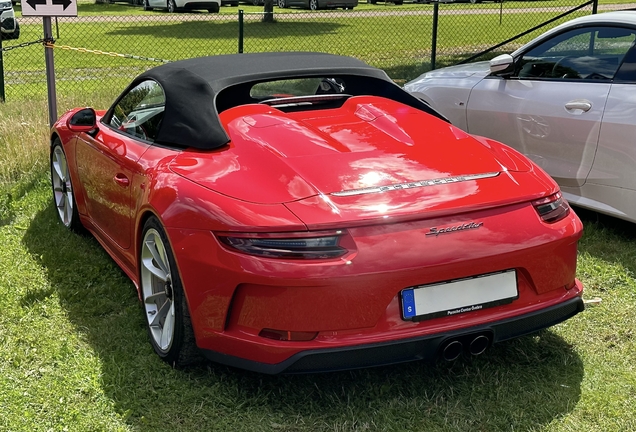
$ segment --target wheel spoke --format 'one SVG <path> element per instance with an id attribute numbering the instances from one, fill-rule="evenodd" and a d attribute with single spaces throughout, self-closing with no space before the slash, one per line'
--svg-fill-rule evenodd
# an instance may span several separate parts
<path id="1" fill-rule="evenodd" d="M 163 318 L 164 320 L 170 311 L 172 302 L 168 298 L 166 300 L 157 311 L 153 319 L 149 325 L 152 327 L 156 327 L 161 328 L 160 326 Z"/>
<path id="2" fill-rule="evenodd" d="M 150 253 L 158 269 L 162 271 L 164 275 L 169 275 L 169 270 L 166 264 L 166 255 L 165 250 L 161 242 L 156 242 L 154 239 L 146 241 L 146 245 L 147 249 Z M 161 280 L 166 280 L 165 276 Z"/>
<path id="3" fill-rule="evenodd" d="M 65 194 L 66 199 L 65 210 L 66 217 L 65 218 L 65 223 L 66 225 L 70 224 L 72 217 L 73 209 L 72 198 L 72 194 L 68 191 L 66 195 Z"/>
<path id="4" fill-rule="evenodd" d="M 144 244 L 146 253 L 143 254 L 143 266 L 155 276 L 164 282 L 168 280 L 169 272 L 164 258 L 165 256 L 165 251 L 162 246 L 152 238 L 147 238 Z"/>
<path id="5" fill-rule="evenodd" d="M 171 306 L 169 312 L 166 316 L 163 326 L 163 331 L 162 331 L 160 344 L 163 348 L 167 348 L 172 340 L 173 334 L 175 317 L 174 316 L 174 310 L 171 302 Z"/>
<path id="6" fill-rule="evenodd" d="M 166 298 L 166 296 L 165 292 L 159 292 L 146 296 L 145 301 L 146 304 L 153 304 L 157 305 L 158 304 L 157 300 L 164 298 Z"/>
<path id="7" fill-rule="evenodd" d="M 163 281 L 167 281 L 167 274 L 160 268 L 154 265 L 155 260 L 151 257 L 144 257 L 142 261 L 144 267 L 153 275 Z"/>
<path id="8" fill-rule="evenodd" d="M 54 170 L 60 181 L 60 183 L 66 182 L 64 173 L 62 171 L 61 162 L 59 156 L 58 156 L 54 162 L 53 165 Z"/>

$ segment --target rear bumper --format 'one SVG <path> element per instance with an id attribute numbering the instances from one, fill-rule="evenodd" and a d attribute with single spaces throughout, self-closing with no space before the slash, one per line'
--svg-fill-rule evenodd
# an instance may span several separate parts
<path id="1" fill-rule="evenodd" d="M 183 9 L 189 10 L 210 9 L 218 10 L 221 4 L 221 2 L 213 1 L 199 2 L 195 1 L 196 2 L 186 2 L 183 7 Z"/>
<path id="2" fill-rule="evenodd" d="M 206 350 L 201 351 L 209 360 L 231 366 L 266 374 L 324 372 L 387 365 L 419 360 L 434 360 L 439 356 L 442 349 L 449 341 L 458 340 L 464 344 L 480 335 L 484 335 L 490 339 L 491 344 L 522 336 L 546 328 L 564 321 L 585 310 L 582 297 L 578 296 L 561 303 L 533 312 L 515 317 L 459 330 L 388 342 L 329 349 L 321 349 L 302 351 L 277 364 L 268 364 Z M 582 291 L 579 281 L 576 286 Z"/>

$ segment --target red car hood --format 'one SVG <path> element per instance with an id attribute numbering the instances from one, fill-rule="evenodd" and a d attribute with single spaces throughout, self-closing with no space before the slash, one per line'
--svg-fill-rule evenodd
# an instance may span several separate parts
<path id="1" fill-rule="evenodd" d="M 475 181 L 455 181 L 462 176 L 513 171 L 528 171 L 533 168 L 523 157 L 496 143 L 473 137 L 453 126 L 425 113 L 389 100 L 372 97 L 352 97 L 339 109 L 286 113 L 265 105 L 241 106 L 222 113 L 221 117 L 231 138 L 230 146 L 214 152 L 185 151 L 170 164 L 174 172 L 217 192 L 244 201 L 267 204 L 296 202 L 313 197 L 327 197 L 334 193 L 391 185 L 391 199 L 411 203 L 415 200 L 449 200 L 448 187 L 463 190 L 462 195 L 476 195 Z M 360 194 L 368 204 L 381 205 L 386 202 L 385 193 Z M 450 178 L 454 183 L 445 187 L 427 186 L 424 182 Z M 332 201 L 352 201 L 337 193 Z M 395 190 L 411 183 L 408 193 Z M 487 179 L 492 183 L 497 181 L 493 174 Z"/>

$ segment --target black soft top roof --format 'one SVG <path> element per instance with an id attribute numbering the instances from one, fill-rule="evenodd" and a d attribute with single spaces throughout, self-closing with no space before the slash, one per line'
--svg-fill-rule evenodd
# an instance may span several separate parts
<path id="1" fill-rule="evenodd" d="M 149 70 L 137 77 L 128 88 L 126 92 L 144 80 L 151 79 L 157 81 L 165 91 L 166 103 L 163 119 L 155 141 L 160 144 L 201 149 L 215 149 L 226 145 L 230 140 L 218 117 L 217 96 L 228 88 L 242 84 L 279 79 L 315 76 L 332 77 L 340 75 L 350 75 L 371 78 L 391 85 L 370 86 L 368 94 L 388 97 L 443 118 L 426 104 L 403 90 L 391 81 L 384 71 L 370 66 L 359 60 L 349 57 L 321 53 L 301 52 L 285 52 L 283 53 L 261 53 L 225 55 L 196 58 L 169 63 Z M 232 92 L 227 92 L 223 99 L 232 98 Z"/>

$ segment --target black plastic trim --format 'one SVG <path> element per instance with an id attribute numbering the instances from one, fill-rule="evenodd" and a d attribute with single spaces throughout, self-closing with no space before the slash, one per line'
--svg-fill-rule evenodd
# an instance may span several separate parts
<path id="1" fill-rule="evenodd" d="M 268 364 L 228 355 L 208 350 L 202 350 L 203 355 L 210 360 L 218 363 L 266 374 L 295 373 L 311 373 L 344 370 L 387 365 L 419 360 L 435 360 L 446 342 L 452 339 L 468 340 L 481 334 L 485 335 L 494 343 L 499 342 L 529 334 L 562 322 L 584 310 L 584 303 L 580 296 L 557 305 L 517 317 L 455 331 L 382 343 L 352 346 L 330 349 L 319 349 L 300 352 L 277 364 Z"/>

